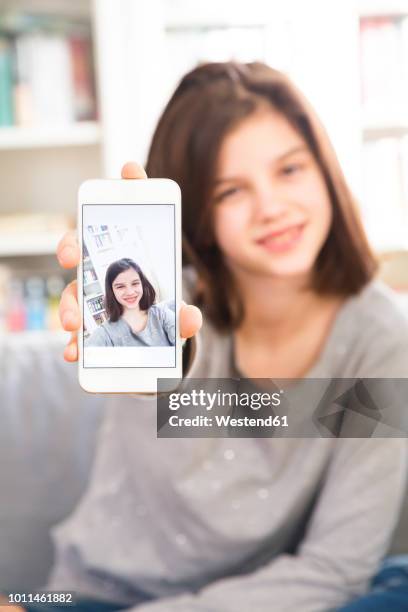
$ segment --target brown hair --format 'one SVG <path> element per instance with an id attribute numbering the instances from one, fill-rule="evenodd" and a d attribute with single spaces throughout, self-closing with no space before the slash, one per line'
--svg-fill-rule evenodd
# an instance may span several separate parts
<path id="1" fill-rule="evenodd" d="M 106 271 L 105 282 L 105 307 L 107 316 L 111 322 L 116 322 L 123 315 L 123 306 L 117 300 L 114 294 L 112 286 L 114 281 L 119 274 L 129 269 L 133 268 L 138 274 L 142 283 L 143 293 L 141 300 L 140 298 L 139 306 L 141 310 L 148 310 L 155 300 L 155 291 L 153 287 L 142 271 L 139 265 L 129 258 L 123 258 L 110 264 Z"/>
<path id="2" fill-rule="evenodd" d="M 332 205 L 332 224 L 327 238 L 316 260 L 312 282 L 315 291 L 322 294 L 350 295 L 356 293 L 372 278 L 377 266 L 363 229 L 354 199 L 348 187 L 327 134 L 309 103 L 284 74 L 258 62 L 247 64 L 228 62 L 204 64 L 184 76 L 162 114 L 154 134 L 146 166 L 148 177 L 169 177 L 180 184 L 183 198 L 183 248 L 184 262 L 195 267 L 199 276 L 195 301 L 219 330 L 230 330 L 239 325 L 243 315 L 242 304 L 214 237 L 211 198 L 218 154 L 222 141 L 228 133 L 265 103 L 285 117 L 307 144 L 321 171 L 326 184 Z"/>

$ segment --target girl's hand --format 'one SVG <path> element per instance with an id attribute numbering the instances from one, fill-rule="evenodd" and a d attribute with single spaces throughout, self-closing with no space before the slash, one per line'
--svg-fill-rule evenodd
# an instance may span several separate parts
<path id="1" fill-rule="evenodd" d="M 64 330 L 72 332 L 70 340 L 64 351 L 64 356 L 65 360 L 71 362 L 76 361 L 78 357 L 77 336 L 77 332 L 81 324 L 81 320 L 77 297 L 77 285 L 76 281 L 72 281 L 64 290 L 61 297 L 59 308 L 60 319 Z M 62 239 L 59 244 L 57 250 L 57 255 L 59 262 L 62 267 L 67 269 L 76 267 L 79 263 L 80 259 L 80 251 L 76 236 L 73 232 L 68 232 Z M 180 333 L 183 338 L 189 338 L 195 335 L 200 329 L 202 322 L 202 317 L 201 312 L 196 306 L 183 304 L 180 311 Z M 134 162 L 128 162 L 123 166 L 121 174 L 123 179 L 143 179 L 147 178 L 145 172 L 141 166 Z"/>

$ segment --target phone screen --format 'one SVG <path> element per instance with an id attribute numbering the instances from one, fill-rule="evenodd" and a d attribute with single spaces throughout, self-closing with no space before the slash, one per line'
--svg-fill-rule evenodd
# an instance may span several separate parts
<path id="1" fill-rule="evenodd" d="M 83 368 L 176 368 L 176 291 L 175 204 L 83 204 L 82 208 L 83 248 Z"/>

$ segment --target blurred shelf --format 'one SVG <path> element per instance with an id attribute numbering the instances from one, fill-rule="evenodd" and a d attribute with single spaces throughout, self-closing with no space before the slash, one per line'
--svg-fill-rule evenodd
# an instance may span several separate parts
<path id="1" fill-rule="evenodd" d="M 96 122 L 79 122 L 76 124 L 61 126 L 5 127 L 0 127 L 0 150 L 62 147 L 71 146 L 79 146 L 99 144 L 101 139 L 100 125 Z"/>
<path id="2" fill-rule="evenodd" d="M 24 232 L 17 234 L 0 234 L 0 257 L 11 257 L 22 256 L 55 254 L 57 245 L 63 234 L 49 232 L 29 234 Z"/>
<path id="3" fill-rule="evenodd" d="M 200 10 L 197 10 L 197 4 L 188 0 L 172 0 L 169 2 L 165 2 L 163 6 L 165 29 L 169 31 L 186 29 L 186 30 L 217 27 L 218 28 L 239 27 L 244 24 L 247 27 L 256 26 L 267 23 L 271 18 L 271 9 L 268 2 L 264 0 L 252 0 L 250 4 L 244 3 L 238 3 L 233 0 L 225 0 L 222 2 L 212 1 L 200 4 Z M 284 6 L 281 6 L 280 11 L 286 10 Z"/>
<path id="4" fill-rule="evenodd" d="M 77 17 L 85 17 L 89 18 L 91 14 L 92 4 L 91 0 L 75 0 L 73 3 L 72 0 L 1 0 L 0 4 L 2 11 L 22 11 L 36 13 L 42 13 L 47 14 Z"/>
<path id="5" fill-rule="evenodd" d="M 401 16 L 408 15 L 408 4 L 406 0 L 357 0 L 357 7 L 360 17 L 366 17 L 393 16 L 391 15 Z"/>
<path id="6" fill-rule="evenodd" d="M 363 137 L 366 139 L 373 139 L 387 137 L 400 137 L 408 133 L 408 117 L 404 120 L 400 121 L 378 121 L 374 122 L 370 121 L 364 122 L 363 127 Z"/>
<path id="7" fill-rule="evenodd" d="M 62 343 L 66 342 L 69 337 L 69 332 L 65 332 L 64 330 L 57 330 L 53 331 L 47 330 L 39 330 L 37 331 L 24 331 L 18 332 L 0 331 L 0 343 L 5 342 L 15 344 L 37 344 L 51 342 L 55 342 Z"/>

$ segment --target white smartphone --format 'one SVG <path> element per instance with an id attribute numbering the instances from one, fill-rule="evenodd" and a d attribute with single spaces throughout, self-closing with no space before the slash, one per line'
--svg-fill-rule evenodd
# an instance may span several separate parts
<path id="1" fill-rule="evenodd" d="M 78 239 L 81 246 L 81 260 L 78 270 L 78 299 L 82 316 L 82 324 L 78 338 L 79 356 L 79 383 L 85 391 L 96 393 L 156 393 L 158 378 L 178 379 L 182 377 L 182 345 L 179 330 L 179 313 L 181 302 L 181 195 L 178 184 L 168 179 L 148 179 L 144 180 L 89 180 L 81 184 L 78 195 Z"/>

